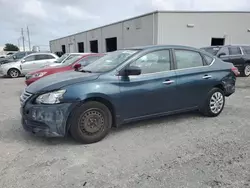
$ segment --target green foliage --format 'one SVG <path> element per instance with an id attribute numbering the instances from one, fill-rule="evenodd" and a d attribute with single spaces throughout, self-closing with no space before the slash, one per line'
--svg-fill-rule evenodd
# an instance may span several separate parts
<path id="1" fill-rule="evenodd" d="M 8 44 L 5 44 L 4 51 L 19 51 L 19 48 L 15 45 L 10 43 L 6 43 Z"/>

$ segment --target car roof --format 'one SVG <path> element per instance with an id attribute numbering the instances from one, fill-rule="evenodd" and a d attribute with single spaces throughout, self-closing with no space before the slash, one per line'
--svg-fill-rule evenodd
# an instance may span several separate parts
<path id="1" fill-rule="evenodd" d="M 73 55 L 79 55 L 92 54 L 90 53 L 68 53 L 66 54 Z"/>
<path id="2" fill-rule="evenodd" d="M 249 44 L 230 44 L 226 45 L 222 45 L 212 46 L 201 47 L 204 48 L 210 48 L 223 47 L 236 46 L 250 46 Z"/>
<path id="3" fill-rule="evenodd" d="M 44 54 L 48 55 L 46 54 L 52 55 L 56 55 L 54 53 L 46 52 L 35 52 L 33 53 L 32 54 L 32 55 L 37 55 Z M 30 55 L 31 55 L 31 54 L 30 54 Z"/>
<path id="4" fill-rule="evenodd" d="M 141 46 L 128 48 L 124 48 L 124 50 L 146 50 L 150 49 L 154 50 L 154 49 L 158 50 L 156 49 L 167 48 L 172 48 L 179 49 L 177 48 L 183 49 L 196 50 L 198 49 L 190 46 L 178 45 L 149 45 L 147 46 Z"/>

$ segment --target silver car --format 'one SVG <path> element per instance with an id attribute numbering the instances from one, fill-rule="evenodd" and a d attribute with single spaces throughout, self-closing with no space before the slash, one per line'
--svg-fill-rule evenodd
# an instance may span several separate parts
<path id="1" fill-rule="evenodd" d="M 55 67 L 63 65 L 65 62 L 73 58 L 74 57 L 81 55 L 88 54 L 90 53 L 66 53 L 63 55 L 53 63 L 48 65 L 46 65 L 42 68 L 49 67 Z"/>
<path id="2" fill-rule="evenodd" d="M 24 75 L 28 73 L 29 72 L 34 71 L 46 65 L 48 65 L 54 62 L 58 59 L 58 56 L 52 53 L 33 53 L 17 61 L 4 64 L 0 66 L 0 74 L 4 76 L 9 76 L 13 78 L 16 78 L 20 76 L 20 75 Z"/>

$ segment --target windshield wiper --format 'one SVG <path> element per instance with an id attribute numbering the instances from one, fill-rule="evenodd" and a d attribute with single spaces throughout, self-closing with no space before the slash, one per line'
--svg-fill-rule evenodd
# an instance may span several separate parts
<path id="1" fill-rule="evenodd" d="M 79 70 L 80 72 L 91 73 L 93 72 L 89 70 L 80 69 L 82 70 Z"/>

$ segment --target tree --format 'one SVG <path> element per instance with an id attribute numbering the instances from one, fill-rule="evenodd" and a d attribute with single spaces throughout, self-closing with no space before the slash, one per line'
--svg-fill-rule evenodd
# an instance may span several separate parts
<path id="1" fill-rule="evenodd" d="M 15 45 L 10 43 L 6 43 L 4 49 L 4 51 L 19 51 L 19 48 Z"/>

